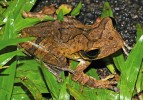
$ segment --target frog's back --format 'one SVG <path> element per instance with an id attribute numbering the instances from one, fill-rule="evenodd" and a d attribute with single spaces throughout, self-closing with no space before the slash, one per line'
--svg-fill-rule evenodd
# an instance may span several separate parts
<path id="1" fill-rule="evenodd" d="M 56 20 L 57 21 L 53 21 L 43 22 L 34 26 L 30 27 L 24 29 L 22 33 L 25 33 L 29 35 L 27 36 L 37 37 L 35 38 L 40 37 L 39 41 L 45 38 L 48 38 L 47 42 L 53 41 L 55 46 L 58 45 L 59 50 L 60 48 L 60 47 L 69 49 L 70 52 L 76 52 L 77 51 L 83 49 L 83 45 L 85 46 L 87 44 L 87 40 L 86 35 L 85 37 L 83 33 L 84 31 L 84 25 L 80 22 L 74 19 L 70 19 L 70 18 L 64 21 L 64 22 Z M 70 50 L 71 48 L 71 51 Z"/>
<path id="2" fill-rule="evenodd" d="M 86 45 L 87 41 L 86 37 L 82 34 L 83 30 L 82 28 L 76 28 L 79 27 L 83 27 L 81 23 L 76 22 L 73 24 L 73 23 L 70 24 L 69 22 L 53 21 L 47 21 L 49 22 L 44 22 L 31 27 L 26 28 L 22 30 L 22 37 L 34 37 L 36 38 L 32 41 L 25 42 L 20 44 L 21 47 L 25 49 L 28 53 L 37 57 L 42 58 L 46 61 L 48 58 L 48 63 L 54 65 L 55 63 L 61 66 L 65 66 L 66 60 L 65 55 L 69 55 L 73 53 L 80 51 L 78 50 L 83 50 L 84 46 Z M 75 23 L 77 24 L 75 25 L 74 25 Z"/>

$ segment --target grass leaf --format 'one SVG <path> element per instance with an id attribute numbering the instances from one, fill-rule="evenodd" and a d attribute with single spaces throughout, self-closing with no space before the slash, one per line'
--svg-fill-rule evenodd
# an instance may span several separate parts
<path id="1" fill-rule="evenodd" d="M 80 1 L 79 4 L 72 10 L 71 15 L 72 16 L 77 16 L 79 14 L 82 7 L 82 3 Z"/>
<path id="2" fill-rule="evenodd" d="M 130 53 L 124 65 L 124 69 L 123 67 L 121 71 L 121 76 L 120 91 L 120 99 L 125 100 L 131 100 L 135 86 L 135 84 L 137 80 L 138 75 L 141 67 L 141 64 L 143 56 L 143 51 L 142 53 L 143 47 L 143 35 L 142 35 L 135 46 L 134 47 Z"/>
<path id="3" fill-rule="evenodd" d="M 67 77 L 64 81 L 63 85 L 62 85 L 60 90 L 59 99 L 57 100 L 70 100 L 70 95 L 67 91 L 67 84 L 69 84 L 70 77 Z"/>
<path id="4" fill-rule="evenodd" d="M 15 75 L 16 69 L 16 63 L 18 62 L 14 61 L 10 66 L 10 67 L 5 70 L 1 71 L 0 78 L 0 100 L 10 100 L 13 88 Z"/>
<path id="5" fill-rule="evenodd" d="M 67 87 L 70 93 L 75 99 L 76 100 L 91 100 L 86 97 L 81 93 L 74 88 L 69 85 L 67 85 Z"/>
<path id="6" fill-rule="evenodd" d="M 58 15 L 61 9 L 63 11 L 63 15 L 65 15 L 69 13 L 70 13 L 71 9 L 72 11 L 72 6 L 66 4 L 62 4 L 56 11 L 56 12 Z"/>
<path id="7" fill-rule="evenodd" d="M 125 59 L 122 53 L 121 54 L 121 50 L 117 52 L 113 55 L 113 60 L 116 67 L 119 71 L 123 70 L 124 68 Z M 122 70 L 122 68 L 123 68 L 123 69 Z"/>
<path id="8" fill-rule="evenodd" d="M 49 71 L 48 72 L 48 68 L 47 70 L 46 67 L 42 65 L 41 67 L 44 77 L 46 81 L 46 83 L 48 87 L 53 99 L 58 99 L 59 93 L 60 88 L 61 90 L 61 84 L 58 82 L 56 77 Z"/>
<path id="9" fill-rule="evenodd" d="M 15 25 L 22 19 L 23 19 L 22 15 L 22 11 L 24 10 L 28 10 L 29 11 L 32 7 L 36 1 L 37 0 L 30 1 L 32 0 L 21 0 L 23 1 L 19 0 L 15 0 L 11 2 L 10 3 L 8 7 L 4 13 L 3 15 L 5 16 L 4 22 L 6 22 L 6 26 L 5 24 L 3 32 L 4 33 L 3 35 L 3 39 L 15 38 L 17 35 L 14 30 Z"/>
<path id="10" fill-rule="evenodd" d="M 143 27 L 138 23 L 136 26 L 136 31 L 137 29 L 136 35 L 137 33 L 136 41 L 138 41 L 138 40 L 141 36 L 142 34 L 143 36 Z"/>
<path id="11" fill-rule="evenodd" d="M 109 2 L 105 2 L 104 5 L 102 13 L 101 18 L 109 17 L 113 17 L 113 13 L 111 8 Z"/>
<path id="12" fill-rule="evenodd" d="M 18 45 L 16 44 L 23 42 L 34 39 L 30 37 L 28 38 L 22 38 L 8 39 L 0 40 L 0 50 L 8 46 L 14 45 Z"/>
<path id="13" fill-rule="evenodd" d="M 11 60 L 14 56 L 18 55 L 22 55 L 22 54 L 21 50 L 17 50 L 17 51 L 10 52 L 0 55 L 0 66 L 3 66 Z"/>
<path id="14" fill-rule="evenodd" d="M 64 18 L 63 11 L 61 8 L 58 13 L 57 18 L 58 20 L 63 21 Z"/>
<path id="15" fill-rule="evenodd" d="M 25 77 L 21 77 L 21 79 L 20 79 L 24 86 L 25 85 L 27 89 L 28 87 L 28 89 L 31 93 L 35 100 L 42 100 L 42 95 L 39 90 L 36 86 L 29 78 Z"/>
<path id="16" fill-rule="evenodd" d="M 17 32 L 18 32 L 22 29 L 26 27 L 28 27 L 36 24 L 40 22 L 45 21 L 53 20 L 55 19 L 51 17 L 46 15 L 44 18 L 45 19 L 40 20 L 42 19 L 36 18 L 26 18 L 22 20 L 20 20 L 20 21 L 16 23 L 14 31 Z"/>
<path id="17" fill-rule="evenodd" d="M 143 60 L 141 66 L 139 73 L 136 84 L 136 91 L 135 91 L 137 95 L 141 93 L 143 90 L 143 72 L 142 74 L 143 68 Z M 143 96 L 143 94 L 142 94 L 138 96 L 140 100 L 142 100 Z"/>

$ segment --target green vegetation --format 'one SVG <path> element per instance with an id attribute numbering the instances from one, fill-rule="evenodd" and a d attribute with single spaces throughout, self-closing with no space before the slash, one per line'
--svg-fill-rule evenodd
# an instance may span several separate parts
<path id="1" fill-rule="evenodd" d="M 51 100 L 70 100 L 70 96 L 73 96 L 77 100 L 131 100 L 133 96 L 139 93 L 143 90 L 143 72 L 142 74 L 143 67 L 142 63 L 143 53 L 141 50 L 143 50 L 143 31 L 142 27 L 138 24 L 136 28 L 137 28 L 137 42 L 127 58 L 128 59 L 124 59 L 123 55 L 120 51 L 114 54 L 113 59 L 115 66 L 111 62 L 112 68 L 116 68 L 117 68 L 121 74 L 120 75 L 120 80 L 118 83 L 118 88 L 120 89 L 119 93 L 106 89 L 93 89 L 86 87 L 82 90 L 83 87 L 71 80 L 71 75 L 65 77 L 64 73 L 61 73 L 61 76 L 64 82 L 58 83 L 54 75 L 49 72 L 43 65 L 41 60 L 41 64 L 34 59 L 25 59 L 26 55 L 22 51 L 24 50 L 17 48 L 18 43 L 33 39 L 31 38 L 19 38 L 19 34 L 22 29 L 26 27 L 31 26 L 41 21 L 40 19 L 36 18 L 22 18 L 22 11 L 28 11 L 32 8 L 36 1 L 37 0 L 12 0 L 14 1 L 3 2 L 1 1 L 0 3 L 2 6 L 0 6 L 0 23 L 1 27 L 0 36 L 0 100 L 33 100 L 31 99 L 40 100 L 47 100 L 42 94 L 47 93 L 51 94 Z M 111 9 L 103 10 L 102 18 L 108 16 L 114 17 Z M 81 1 L 78 5 L 71 13 L 72 16 L 75 16 L 79 14 L 81 7 Z M 95 69 L 90 69 L 87 74 L 100 79 Z M 64 11 L 60 10 L 58 14 L 59 14 L 59 20 L 63 20 L 62 16 Z M 72 60 L 71 67 L 76 67 L 77 63 Z M 46 15 L 44 20 L 52 20 L 54 19 Z M 110 8 L 109 3 L 105 2 L 105 7 Z M 143 95 L 140 95 L 138 98 L 143 99 Z M 3 7 L 5 3 L 9 7 Z"/>

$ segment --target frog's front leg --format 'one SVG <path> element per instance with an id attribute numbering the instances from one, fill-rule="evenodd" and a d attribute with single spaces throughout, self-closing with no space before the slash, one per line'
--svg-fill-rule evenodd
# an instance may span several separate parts
<path id="1" fill-rule="evenodd" d="M 111 86 L 117 84 L 117 82 L 115 81 L 101 80 L 97 80 L 94 78 L 83 73 L 85 72 L 83 72 L 85 68 L 86 69 L 91 63 L 90 61 L 86 61 L 82 59 L 78 59 L 78 61 L 80 61 L 76 69 L 72 79 L 75 81 L 76 81 L 81 84 L 84 85 L 86 85 L 93 88 L 106 88 L 113 89 L 113 86 Z"/>

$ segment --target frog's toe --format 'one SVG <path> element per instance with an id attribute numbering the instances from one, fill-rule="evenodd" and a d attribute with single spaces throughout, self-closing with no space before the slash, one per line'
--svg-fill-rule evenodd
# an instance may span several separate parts
<path id="1" fill-rule="evenodd" d="M 63 81 L 61 77 L 57 76 L 59 77 L 56 76 L 58 82 L 62 82 Z"/>

